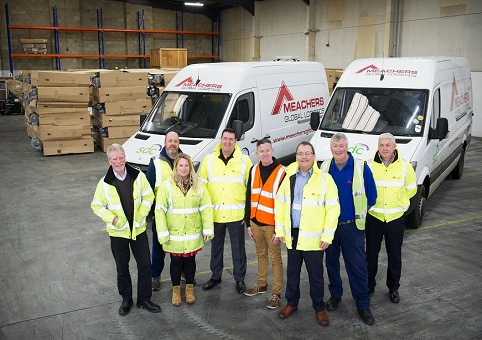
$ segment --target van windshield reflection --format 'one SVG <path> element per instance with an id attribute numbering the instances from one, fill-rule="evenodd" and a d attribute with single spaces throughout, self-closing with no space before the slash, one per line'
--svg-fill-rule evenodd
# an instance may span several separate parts
<path id="1" fill-rule="evenodd" d="M 377 135 L 384 132 L 389 132 L 396 136 L 422 136 L 428 97 L 428 90 L 396 89 L 372 88 L 342 88 L 336 90 L 323 117 L 320 129 L 329 131 L 358 132 Z"/>
<path id="2" fill-rule="evenodd" d="M 163 93 L 144 123 L 142 128 L 142 132 L 158 134 L 165 134 L 170 131 L 176 131 L 180 137 L 206 138 L 214 138 L 220 126 L 228 105 L 231 96 L 230 94 L 187 92 L 163 92 Z"/>

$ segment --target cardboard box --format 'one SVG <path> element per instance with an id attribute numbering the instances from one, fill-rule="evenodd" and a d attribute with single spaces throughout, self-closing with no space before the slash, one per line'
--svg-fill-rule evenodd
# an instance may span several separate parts
<path id="1" fill-rule="evenodd" d="M 71 139 L 81 138 L 86 135 L 91 136 L 91 130 L 90 125 L 75 125 L 65 126 L 43 125 L 35 126 L 34 125 L 33 130 L 36 136 L 43 142 L 48 140 Z"/>
<path id="2" fill-rule="evenodd" d="M 336 69 L 329 69 L 327 68 L 325 69 L 328 83 L 332 83 L 335 82 L 336 73 Z"/>
<path id="3" fill-rule="evenodd" d="M 130 137 L 140 129 L 139 125 L 135 126 L 129 126 L 109 127 L 108 130 L 108 137 L 111 138 L 128 138 Z"/>
<path id="4" fill-rule="evenodd" d="M 89 103 L 89 88 L 85 87 L 37 87 L 38 95 L 38 101 L 41 102 L 43 101 L 48 102 L 78 102 Z"/>
<path id="5" fill-rule="evenodd" d="M 146 86 L 131 86 L 129 87 L 110 87 L 92 88 L 92 93 L 94 101 L 98 103 L 103 103 L 119 101 L 134 100 L 146 99 Z"/>
<path id="6" fill-rule="evenodd" d="M 150 49 L 150 67 L 160 67 L 167 68 L 165 67 L 176 68 L 182 68 L 187 66 L 187 48 L 162 48 L 158 49 Z"/>
<path id="7" fill-rule="evenodd" d="M 116 87 L 139 86 L 147 86 L 148 82 L 148 75 L 147 71 L 143 72 L 125 72 L 118 71 L 114 72 L 98 72 L 96 76 L 99 77 L 100 83 L 100 87 Z"/>
<path id="8" fill-rule="evenodd" d="M 338 81 L 342 75 L 344 71 L 340 69 L 338 69 L 334 72 L 336 73 L 335 76 L 336 80 Z"/>
<path id="9" fill-rule="evenodd" d="M 17 80 L 7 80 L 7 83 L 8 91 L 14 95 L 16 97 L 21 97 L 23 90 L 23 84 L 21 81 Z"/>
<path id="10" fill-rule="evenodd" d="M 43 141 L 43 152 L 44 156 L 55 155 L 69 154 L 86 153 L 90 153 L 94 152 L 94 147 L 93 138 L 90 136 L 86 136 L 79 139 L 53 140 Z"/>
<path id="11" fill-rule="evenodd" d="M 129 137 L 119 138 L 111 138 L 107 137 L 99 136 L 99 138 L 97 141 L 98 146 L 104 151 L 102 152 L 106 152 L 108 147 L 115 143 L 122 145 L 124 143 L 129 139 Z"/>
<path id="12" fill-rule="evenodd" d="M 117 126 L 135 126 L 140 127 L 140 114 L 128 115 L 123 115 L 115 116 L 103 114 L 97 111 L 94 111 L 96 121 L 96 125 L 102 128 Z"/>
<path id="13" fill-rule="evenodd" d="M 59 71 L 31 71 L 31 84 L 37 87 L 51 86 L 56 87 L 89 87 L 91 83 L 91 78 L 89 74 L 69 72 Z"/>
<path id="14" fill-rule="evenodd" d="M 122 101 L 110 102 L 104 103 L 105 115 L 121 115 L 142 114 L 146 114 L 150 111 L 152 107 L 152 102 L 146 98 L 144 99 L 126 101 Z"/>
<path id="15" fill-rule="evenodd" d="M 31 110 L 38 113 L 39 115 L 43 113 L 57 113 L 83 111 L 88 112 L 88 103 L 74 102 L 49 102 L 32 100 L 29 105 Z"/>
<path id="16" fill-rule="evenodd" d="M 48 39 L 19 39 L 19 42 L 22 44 L 44 44 L 48 43 Z"/>
<path id="17" fill-rule="evenodd" d="M 39 115 L 39 125 L 42 126 L 47 125 L 47 126 L 51 125 L 56 126 L 79 126 L 90 125 L 91 123 L 90 119 L 90 115 L 88 111 L 73 111 L 75 112 L 52 113 L 44 113 Z"/>

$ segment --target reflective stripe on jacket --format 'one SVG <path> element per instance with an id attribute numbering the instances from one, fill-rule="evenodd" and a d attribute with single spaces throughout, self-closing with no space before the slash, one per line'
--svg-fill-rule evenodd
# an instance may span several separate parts
<path id="1" fill-rule="evenodd" d="M 213 153 L 207 155 L 202 162 L 199 172 L 199 176 L 201 180 L 207 187 L 213 205 L 214 215 L 214 222 L 220 223 L 240 221 L 244 219 L 246 196 L 246 187 L 249 175 L 249 170 L 253 164 L 247 155 L 242 154 L 240 148 L 236 144 L 233 156 L 226 165 L 219 157 L 221 150 L 221 144 L 218 144 Z"/>
<path id="2" fill-rule="evenodd" d="M 368 163 L 373 173 L 377 189 L 377 197 L 376 204 L 370 209 L 369 213 L 378 219 L 385 222 L 389 222 L 402 216 L 408 209 L 410 205 L 410 198 L 416 194 L 417 190 L 415 171 L 410 163 L 399 157 L 398 149 L 396 149 L 397 156 L 393 162 L 386 167 L 381 160 L 377 151 L 373 159 Z"/>
<path id="3" fill-rule="evenodd" d="M 153 160 L 154 165 L 155 169 L 156 179 L 154 190 L 155 194 L 157 195 L 158 188 L 160 187 L 161 183 L 170 177 L 172 173 L 172 170 L 169 163 L 158 156 L 156 156 Z"/>
<path id="4" fill-rule="evenodd" d="M 321 250 L 320 246 L 321 242 L 326 242 L 331 244 L 337 227 L 340 210 L 337 187 L 330 174 L 323 172 L 314 164 L 312 168 L 312 173 L 303 189 L 303 199 L 301 209 L 301 215 L 298 242 L 296 246 L 296 250 L 308 251 Z M 287 248 L 292 250 L 291 227 L 291 208 L 293 194 L 291 182 L 296 181 L 296 173 L 298 169 L 298 162 L 290 164 L 286 170 L 286 175 L 275 197 L 275 232 L 277 237 L 284 237 Z"/>
<path id="5" fill-rule="evenodd" d="M 364 231 L 367 212 L 367 200 L 363 175 L 364 167 L 364 161 L 353 157 L 354 163 L 354 169 L 352 185 L 352 193 L 355 211 L 355 216 L 354 216 L 357 228 Z M 332 159 L 325 161 L 322 165 L 321 170 L 328 173 L 329 171 L 329 167 L 332 163 Z"/>
<path id="6" fill-rule="evenodd" d="M 106 224 L 106 230 L 109 234 L 109 236 L 126 238 L 135 240 L 137 236 L 146 230 L 146 218 L 149 213 L 152 204 L 154 200 L 154 194 L 144 174 L 140 171 L 126 164 L 128 175 L 135 179 L 133 185 L 133 191 L 134 209 L 132 234 L 130 229 L 129 224 L 123 209 L 118 191 L 114 185 L 114 176 L 112 167 L 110 167 L 107 174 L 98 182 L 94 196 L 91 205 L 93 212 L 101 218 Z M 114 226 L 112 223 L 115 217 L 119 217 L 117 222 Z"/>
<path id="7" fill-rule="evenodd" d="M 258 222 L 268 225 L 274 226 L 275 222 L 274 215 L 274 197 L 280 185 L 285 173 L 285 167 L 280 164 L 276 167 L 270 175 L 265 183 L 263 185 L 259 167 L 259 163 L 254 165 L 251 171 L 251 196 L 250 200 L 251 204 L 250 220 L 255 218 Z"/>
<path id="8" fill-rule="evenodd" d="M 163 249 L 167 252 L 179 254 L 183 254 L 190 253 L 202 248 L 204 236 L 210 236 L 212 240 L 214 235 L 213 216 L 213 211 L 211 201 L 208 193 L 201 182 L 198 190 L 200 191 L 196 192 L 190 187 L 185 196 L 172 179 L 168 179 L 161 184 L 156 197 L 155 215 L 157 232 L 159 243 L 163 244 Z M 164 243 L 169 240 L 169 244 Z"/>

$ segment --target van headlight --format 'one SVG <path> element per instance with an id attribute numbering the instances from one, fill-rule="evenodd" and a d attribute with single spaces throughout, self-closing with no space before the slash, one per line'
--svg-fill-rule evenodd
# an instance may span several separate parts
<path id="1" fill-rule="evenodd" d="M 412 166 L 415 172 L 417 165 L 417 161 L 411 161 L 410 163 Z"/>

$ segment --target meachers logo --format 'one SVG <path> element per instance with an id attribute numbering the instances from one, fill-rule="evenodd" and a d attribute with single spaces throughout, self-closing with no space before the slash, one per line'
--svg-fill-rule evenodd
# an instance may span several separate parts
<path id="1" fill-rule="evenodd" d="M 187 78 L 178 83 L 175 87 L 180 87 L 183 89 L 192 89 L 206 91 L 218 92 L 222 89 L 222 84 L 206 83 L 204 83 L 198 80 L 194 81 L 192 77 L 191 76 Z"/>
<path id="2" fill-rule="evenodd" d="M 470 93 L 469 91 L 462 93 L 459 94 L 455 77 L 455 73 L 453 76 L 452 88 L 452 92 L 451 101 L 450 111 L 452 111 L 455 109 L 457 109 L 470 101 Z"/>
<path id="3" fill-rule="evenodd" d="M 305 99 L 300 101 L 295 100 L 295 99 L 284 81 L 282 81 L 276 100 L 273 107 L 271 115 L 277 115 L 280 113 L 289 113 L 301 110 L 308 109 L 314 109 L 323 105 L 324 105 L 324 97 L 318 97 L 309 99 Z"/>
<path id="4" fill-rule="evenodd" d="M 392 68 L 384 69 L 380 69 L 376 66 L 372 64 L 361 69 L 356 72 L 357 74 L 361 74 L 362 73 L 366 75 L 381 75 L 382 73 L 387 76 L 399 76 L 412 77 L 416 77 L 419 71 L 407 69 L 390 69 Z"/>

